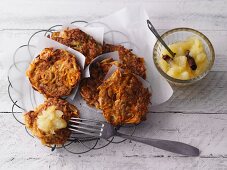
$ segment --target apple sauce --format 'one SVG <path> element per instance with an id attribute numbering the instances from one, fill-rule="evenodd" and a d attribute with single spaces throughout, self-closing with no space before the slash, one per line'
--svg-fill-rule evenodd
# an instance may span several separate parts
<path id="1" fill-rule="evenodd" d="M 171 77 L 176 78 L 174 79 L 187 80 L 192 79 L 200 75 L 205 72 L 208 66 L 208 59 L 201 40 L 193 36 L 194 37 L 190 37 L 184 41 L 174 43 L 170 45 L 169 44 L 169 48 L 176 54 L 173 58 L 166 49 L 162 49 L 162 57 L 161 55 L 158 61 L 160 67 L 165 73 Z M 194 64 L 196 64 L 193 68 L 190 61 L 193 60 Z"/>

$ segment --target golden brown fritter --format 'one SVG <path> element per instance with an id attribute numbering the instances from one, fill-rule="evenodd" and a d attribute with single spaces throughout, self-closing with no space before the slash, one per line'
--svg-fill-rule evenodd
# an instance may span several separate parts
<path id="1" fill-rule="evenodd" d="M 79 65 L 74 55 L 65 50 L 49 48 L 46 48 L 33 60 L 28 69 L 26 73 L 26 74 L 30 81 L 34 89 L 43 94 L 47 97 L 58 97 L 62 96 L 69 95 L 71 91 L 79 82 L 81 78 L 81 70 Z"/>
<path id="2" fill-rule="evenodd" d="M 91 106 L 96 106 L 94 107 L 99 108 L 98 96 L 99 90 L 98 88 L 102 83 L 107 71 L 102 72 L 102 70 L 105 66 L 107 62 L 104 59 L 103 64 L 98 63 L 93 66 L 91 70 L 91 78 L 87 78 L 82 81 L 80 93 L 83 98 L 87 103 L 87 104 Z M 143 58 L 139 58 L 128 49 L 124 48 L 124 47 L 119 45 L 117 46 L 109 44 L 105 44 L 103 47 L 104 51 L 104 53 L 116 51 L 120 52 L 119 53 L 120 61 L 121 62 L 116 65 L 123 69 L 125 69 L 144 78 L 146 77 L 146 73 L 145 64 Z M 110 67 L 106 67 L 106 70 L 107 70 L 111 67 L 108 65 Z"/>
<path id="3" fill-rule="evenodd" d="M 65 30 L 58 32 L 54 32 L 52 33 L 50 38 L 60 43 L 70 47 L 82 53 L 86 58 L 85 65 L 86 65 L 90 64 L 93 59 L 102 54 L 102 46 L 100 43 L 96 42 L 94 38 L 79 29 L 65 29 Z"/>
<path id="4" fill-rule="evenodd" d="M 65 143 L 69 137 L 71 133 L 71 132 L 67 127 L 68 121 L 69 121 L 71 117 L 79 117 L 79 114 L 77 108 L 66 101 L 61 99 L 53 98 L 48 98 L 45 102 L 37 107 L 34 111 L 30 111 L 25 114 L 24 117 L 26 127 L 32 132 L 32 134 L 41 140 L 42 144 L 47 145 L 47 146 L 55 144 L 56 145 L 61 145 Z"/>
<path id="5" fill-rule="evenodd" d="M 99 62 L 97 62 L 91 65 L 90 69 L 91 75 L 91 77 L 87 78 L 82 80 L 81 84 L 80 93 L 83 98 L 87 103 L 87 104 L 91 106 L 96 106 L 94 107 L 99 108 L 98 98 L 99 90 L 98 88 L 102 83 L 106 75 L 110 68 L 113 64 L 118 65 L 118 62 L 113 60 L 112 58 L 107 58 Z"/>
<path id="6" fill-rule="evenodd" d="M 99 91 L 99 98 L 98 100 L 104 116 L 106 120 L 114 126 L 126 124 L 137 124 L 146 119 L 146 114 L 148 111 L 148 106 L 150 102 L 150 98 L 151 94 L 150 94 L 148 89 L 144 88 L 142 83 L 138 79 L 135 75 L 129 72 L 122 72 L 118 69 L 106 80 L 104 82 L 101 86 L 98 87 Z"/>
<path id="7" fill-rule="evenodd" d="M 119 52 L 119 56 L 121 63 L 122 63 L 121 68 L 129 70 L 133 73 L 138 75 L 143 78 L 146 79 L 146 70 L 145 66 L 144 59 L 139 57 L 132 53 L 132 50 L 126 48 L 120 45 L 104 44 L 103 48 L 103 52 L 105 53 L 110 52 L 117 51 Z"/>

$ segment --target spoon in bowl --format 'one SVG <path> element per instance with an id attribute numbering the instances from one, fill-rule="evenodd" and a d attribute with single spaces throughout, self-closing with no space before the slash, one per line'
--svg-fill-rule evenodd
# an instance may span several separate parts
<path id="1" fill-rule="evenodd" d="M 149 20 L 147 20 L 147 23 L 148 27 L 151 31 L 161 43 L 166 49 L 170 54 L 172 57 L 171 59 L 171 57 L 167 55 L 164 55 L 163 58 L 165 60 L 168 62 L 174 57 L 175 57 L 176 53 L 173 52 L 163 40 L 160 35 L 159 35 L 157 31 Z M 186 53 L 187 61 L 189 65 L 192 70 L 196 70 L 197 68 L 196 62 L 195 61 L 193 57 L 189 55 L 189 52 L 191 51 L 187 50 Z"/>
<path id="2" fill-rule="evenodd" d="M 161 43 L 171 55 L 173 57 L 177 54 L 173 52 L 163 40 L 157 31 L 149 20 L 147 20 L 147 23 L 148 27 L 151 31 Z"/>

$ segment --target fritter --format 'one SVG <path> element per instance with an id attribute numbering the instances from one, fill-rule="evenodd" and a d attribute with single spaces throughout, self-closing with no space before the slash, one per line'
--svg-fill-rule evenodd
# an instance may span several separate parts
<path id="1" fill-rule="evenodd" d="M 118 69 L 107 79 L 103 83 L 103 84 L 98 87 L 99 91 L 99 97 L 98 102 L 99 100 L 100 107 L 106 120 L 110 123 L 115 126 L 126 124 L 137 124 L 146 119 L 146 114 L 148 111 L 148 106 L 150 102 L 150 98 L 151 94 L 150 94 L 148 89 L 143 87 L 143 85 L 138 79 L 135 75 L 129 72 L 122 72 Z"/>
<path id="2" fill-rule="evenodd" d="M 57 97 L 69 95 L 72 90 L 79 82 L 81 78 L 81 70 L 79 65 L 74 55 L 65 50 L 60 49 L 46 48 L 33 60 L 28 69 L 26 72 L 27 77 L 28 77 L 33 88 L 39 92 L 47 97 Z"/>
<path id="3" fill-rule="evenodd" d="M 57 32 L 53 32 L 50 37 L 52 39 L 60 43 L 70 47 L 80 52 L 86 57 L 85 64 L 86 65 L 90 64 L 93 59 L 102 54 L 102 45 L 96 41 L 95 40 L 93 37 L 87 34 L 79 29 L 71 29 L 67 28 L 67 29 Z"/>
<path id="4" fill-rule="evenodd" d="M 47 145 L 47 146 L 55 144 L 56 145 L 61 145 L 65 143 L 70 136 L 71 132 L 67 127 L 69 121 L 71 117 L 79 117 L 79 114 L 77 108 L 66 101 L 61 99 L 53 98 L 48 98 L 45 102 L 37 107 L 34 111 L 30 111 L 25 114 L 24 117 L 26 127 L 32 132 L 32 134 L 41 140 L 42 144 Z"/>
<path id="5" fill-rule="evenodd" d="M 121 68 L 126 69 L 132 72 L 133 73 L 138 75 L 144 79 L 146 79 L 146 69 L 144 59 L 139 57 L 133 53 L 131 49 L 128 49 L 123 46 L 120 45 L 104 44 L 103 49 L 103 53 L 111 52 L 116 51 L 120 52 L 119 53 L 119 58 L 122 64 Z"/>
<path id="6" fill-rule="evenodd" d="M 91 65 L 90 68 L 91 77 L 83 79 L 80 86 L 80 93 L 83 98 L 87 103 L 87 104 L 91 106 L 96 106 L 94 107 L 99 108 L 98 98 L 99 90 L 98 88 L 102 83 L 106 75 L 110 68 L 113 64 L 118 65 L 118 62 L 113 60 L 112 58 L 107 58 L 99 62 L 97 62 Z"/>

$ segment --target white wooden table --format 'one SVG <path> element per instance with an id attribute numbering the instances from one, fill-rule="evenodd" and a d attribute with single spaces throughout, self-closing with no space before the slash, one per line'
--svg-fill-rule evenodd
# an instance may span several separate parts
<path id="1" fill-rule="evenodd" d="M 1 0 L 0 5 L 0 105 L 0 169 L 68 169 L 81 169 L 85 170 L 96 169 L 128 169 L 132 170 L 155 169 L 227 169 L 227 55 L 227 8 L 226 1 L 222 0 L 203 0 L 199 1 L 195 0 L 139 0 L 82 0 L 78 1 L 74 0 L 63 1 L 51 0 L 40 1 L 22 0 Z M 11 114 L 11 103 L 8 97 L 7 90 L 8 83 L 7 78 L 7 71 L 12 61 L 12 55 L 15 49 L 20 45 L 27 42 L 32 33 L 39 29 L 46 29 L 53 25 L 80 19 L 90 20 L 105 16 L 130 4 L 143 4 L 147 11 L 153 24 L 158 28 L 161 33 L 168 29 L 182 26 L 195 28 L 206 34 L 213 44 L 216 52 L 216 60 L 212 70 L 204 80 L 197 84 L 189 87 L 181 88 L 175 88 L 174 95 L 168 102 L 158 107 L 153 108 L 151 114 L 149 114 L 148 119 L 138 130 L 149 129 L 141 136 L 181 141 L 198 147 L 201 151 L 200 157 L 185 157 L 167 152 L 141 144 L 127 141 L 119 145 L 113 144 L 101 150 L 95 151 L 80 155 L 73 155 L 63 150 L 52 152 L 48 149 L 40 145 L 39 141 L 33 139 L 26 134 L 23 127 L 14 120 Z"/>

